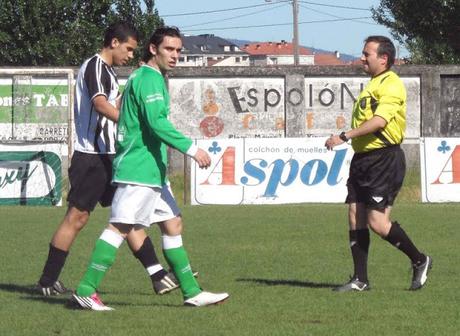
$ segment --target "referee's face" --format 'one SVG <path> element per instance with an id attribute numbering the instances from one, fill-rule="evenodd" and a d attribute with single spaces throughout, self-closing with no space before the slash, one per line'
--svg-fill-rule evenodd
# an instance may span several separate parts
<path id="1" fill-rule="evenodd" d="M 364 71 L 373 77 L 378 75 L 386 70 L 387 65 L 388 57 L 387 55 L 383 55 L 379 56 L 378 53 L 379 42 L 369 42 L 366 43 L 362 52 L 361 61 L 362 62 Z"/>

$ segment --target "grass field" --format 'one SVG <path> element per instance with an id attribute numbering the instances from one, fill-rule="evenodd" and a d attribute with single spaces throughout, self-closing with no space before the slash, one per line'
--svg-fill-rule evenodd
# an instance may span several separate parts
<path id="1" fill-rule="evenodd" d="M 321 205 L 317 204 L 272 206 L 183 206 L 186 229 L 184 240 L 194 268 L 200 272 L 199 280 L 203 288 L 213 291 L 227 291 L 232 295 L 224 305 L 196 309 L 183 307 L 179 290 L 164 296 L 155 296 L 145 271 L 125 246 L 121 248 L 114 266 L 105 278 L 100 293 L 106 303 L 117 309 L 113 312 L 76 311 L 65 308 L 66 297 L 42 298 L 30 290 L 39 277 L 46 258 L 49 240 L 66 208 L 36 207 L 1 207 L 0 250 L 2 257 L 0 280 L 0 335 L 285 335 L 459 335 L 459 301 L 459 224 L 460 204 L 421 204 L 416 201 L 417 189 L 408 185 L 394 210 L 394 215 L 419 246 L 434 258 L 434 267 L 426 287 L 418 292 L 407 292 L 411 276 L 409 261 L 406 257 L 375 235 L 371 236 L 369 271 L 372 290 L 365 293 L 334 293 L 331 288 L 347 280 L 352 268 L 348 245 L 345 205 Z M 98 208 L 72 248 L 61 278 L 67 286 L 75 287 L 84 271 L 94 243 L 107 219 L 107 210 Z M 157 228 L 153 227 L 150 231 L 156 245 L 160 247 Z"/>

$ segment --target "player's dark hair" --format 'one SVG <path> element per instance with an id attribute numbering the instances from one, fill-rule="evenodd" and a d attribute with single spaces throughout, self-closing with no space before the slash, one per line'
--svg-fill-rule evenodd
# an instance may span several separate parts
<path id="1" fill-rule="evenodd" d="M 165 36 L 173 37 L 182 38 L 179 28 L 170 26 L 166 26 L 164 27 L 157 28 L 151 36 L 149 40 L 145 45 L 143 54 L 142 59 L 143 62 L 147 62 L 151 59 L 153 55 L 150 51 L 150 44 L 154 44 L 157 48 L 163 41 Z"/>
<path id="2" fill-rule="evenodd" d="M 387 69 L 391 67 L 394 63 L 395 61 L 395 57 L 396 53 L 394 44 L 393 43 L 388 37 L 375 35 L 377 36 L 369 36 L 363 41 L 366 43 L 370 42 L 374 42 L 379 43 L 378 49 L 377 50 L 377 54 L 378 56 L 387 55 L 388 59 L 387 65 Z"/>
<path id="3" fill-rule="evenodd" d="M 137 41 L 139 40 L 139 33 L 135 27 L 131 24 L 127 22 L 123 21 L 119 21 L 110 25 L 106 30 L 104 36 L 104 42 L 103 47 L 110 47 L 111 43 L 114 38 L 118 39 L 120 43 L 128 42 L 129 37 Z"/>

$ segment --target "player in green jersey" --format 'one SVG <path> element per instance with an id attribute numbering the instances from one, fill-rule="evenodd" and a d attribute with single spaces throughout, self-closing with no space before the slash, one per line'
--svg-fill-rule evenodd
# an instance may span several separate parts
<path id="1" fill-rule="evenodd" d="M 228 298 L 228 293 L 211 293 L 202 290 L 193 275 L 187 254 L 182 243 L 183 222 L 167 178 L 167 146 L 173 147 L 193 158 L 201 168 L 208 168 L 211 162 L 208 153 L 193 144 L 192 140 L 175 129 L 168 119 L 169 111 L 169 96 L 165 83 L 164 77 L 167 72 L 175 67 L 182 48 L 181 36 L 178 28 L 158 28 L 150 38 L 144 57 L 145 64 L 132 73 L 125 88 L 118 126 L 116 156 L 114 162 L 113 181 L 117 184 L 109 224 L 96 243 L 89 266 L 72 299 L 76 303 L 82 308 L 96 310 L 111 310 L 112 308 L 105 306 L 97 295 L 97 289 L 106 272 L 114 262 L 117 250 L 132 230 L 142 230 L 154 223 L 159 223 L 162 234 L 163 253 L 180 284 L 186 306 L 204 306 L 219 303 Z"/>

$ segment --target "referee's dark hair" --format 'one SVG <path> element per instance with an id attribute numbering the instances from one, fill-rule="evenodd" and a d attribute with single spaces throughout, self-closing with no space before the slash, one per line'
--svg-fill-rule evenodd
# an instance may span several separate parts
<path id="1" fill-rule="evenodd" d="M 142 59 L 143 62 L 147 62 L 151 59 L 153 55 L 150 51 L 150 44 L 152 44 L 156 46 L 157 47 L 162 43 L 165 36 L 174 37 L 176 37 L 182 39 L 182 37 L 179 28 L 171 26 L 167 26 L 163 27 L 157 28 L 151 36 L 149 40 L 146 44 L 144 48 Z"/>
<path id="2" fill-rule="evenodd" d="M 120 43 L 128 42 L 129 37 L 139 42 L 139 33 L 135 27 L 131 24 L 125 21 L 121 21 L 111 24 L 106 30 L 104 36 L 104 42 L 103 47 L 110 47 L 111 43 L 114 38 L 118 39 Z"/>
<path id="3" fill-rule="evenodd" d="M 374 42 L 379 43 L 379 46 L 377 50 L 377 55 L 379 56 L 386 55 L 388 56 L 387 69 L 391 67 L 394 64 L 396 52 L 395 47 L 393 43 L 388 37 L 375 35 L 376 36 L 371 36 L 367 37 L 364 41 L 366 43 L 370 42 Z"/>

